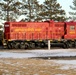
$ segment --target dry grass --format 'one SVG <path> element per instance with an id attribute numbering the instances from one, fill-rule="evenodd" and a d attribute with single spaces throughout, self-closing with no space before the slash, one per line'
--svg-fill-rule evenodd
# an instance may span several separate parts
<path id="1" fill-rule="evenodd" d="M 56 64 L 55 62 L 51 61 L 49 62 L 48 60 L 36 59 L 10 59 L 12 58 L 8 59 L 0 58 L 0 75 L 60 75 L 58 74 L 65 75 L 76 75 L 76 70 L 74 69 L 70 69 L 70 68 L 66 70 L 62 69 L 60 69 L 61 65 L 62 67 L 63 65 Z"/>

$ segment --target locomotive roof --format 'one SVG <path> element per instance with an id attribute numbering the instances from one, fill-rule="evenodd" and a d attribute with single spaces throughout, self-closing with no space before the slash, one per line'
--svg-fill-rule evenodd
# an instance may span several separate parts
<path id="1" fill-rule="evenodd" d="M 43 22 L 32 21 L 28 22 L 30 21 L 26 22 L 21 22 L 23 21 L 17 22 L 4 22 L 7 23 L 39 23 L 50 22 L 55 22 L 53 21 L 49 20 L 51 21 L 41 21 Z"/>
<path id="2" fill-rule="evenodd" d="M 64 22 L 68 25 L 76 25 L 76 22 L 72 21 L 68 22 Z"/>
<path id="3" fill-rule="evenodd" d="M 76 25 L 76 22 L 72 21 L 68 22 L 60 22 L 48 21 L 38 22 L 34 22 L 30 21 L 32 22 L 5 22 L 5 24 L 9 23 L 7 24 L 12 23 L 65 23 L 67 25 Z"/>

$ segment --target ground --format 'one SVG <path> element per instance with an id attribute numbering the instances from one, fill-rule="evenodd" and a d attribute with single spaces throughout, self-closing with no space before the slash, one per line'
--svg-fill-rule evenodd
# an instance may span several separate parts
<path id="1" fill-rule="evenodd" d="M 0 56 L 0 75 L 76 75 L 76 60 L 74 59 L 68 59 L 70 60 L 66 59 L 45 59 L 31 58 L 1 58 Z M 6 51 L 0 51 L 1 52 L 8 52 L 8 50 Z M 19 50 L 19 54 L 21 52 L 22 54 L 22 51 L 20 51 Z M 9 52 L 13 52 L 12 50 Z M 14 51 L 14 52 L 18 52 L 18 51 Z"/>
<path id="2" fill-rule="evenodd" d="M 76 75 L 76 69 L 71 67 L 73 66 L 71 64 L 69 68 L 65 67 L 67 68 L 61 68 L 65 65 L 63 64 L 59 64 L 53 61 L 54 60 L 50 60 L 36 59 L 13 59 L 9 58 L 9 59 L 0 58 L 0 75 Z"/>

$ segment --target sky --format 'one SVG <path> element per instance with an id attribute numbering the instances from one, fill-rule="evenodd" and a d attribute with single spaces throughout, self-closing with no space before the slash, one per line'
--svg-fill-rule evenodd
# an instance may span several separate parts
<path id="1" fill-rule="evenodd" d="M 67 13 L 71 11 L 70 6 L 71 5 L 73 5 L 73 0 L 57 0 L 58 4 L 59 2 L 61 7 L 62 5 L 62 9 L 65 10 L 65 11 L 67 15 L 68 17 L 69 15 L 69 13 Z M 45 1 L 46 0 L 37 0 L 41 3 Z"/>

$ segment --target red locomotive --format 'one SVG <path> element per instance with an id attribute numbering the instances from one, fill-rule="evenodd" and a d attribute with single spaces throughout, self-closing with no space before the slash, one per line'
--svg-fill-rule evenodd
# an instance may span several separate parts
<path id="1" fill-rule="evenodd" d="M 56 46 L 60 45 L 65 48 L 74 47 L 76 46 L 76 22 L 58 22 L 50 21 L 47 21 L 43 22 L 5 22 L 4 27 L 4 36 L 3 45 L 9 48 L 24 48 L 22 49 L 27 48 L 32 48 L 39 47 L 43 47 L 47 46 L 47 40 L 50 40 L 51 42 L 51 46 L 55 45 Z"/>

